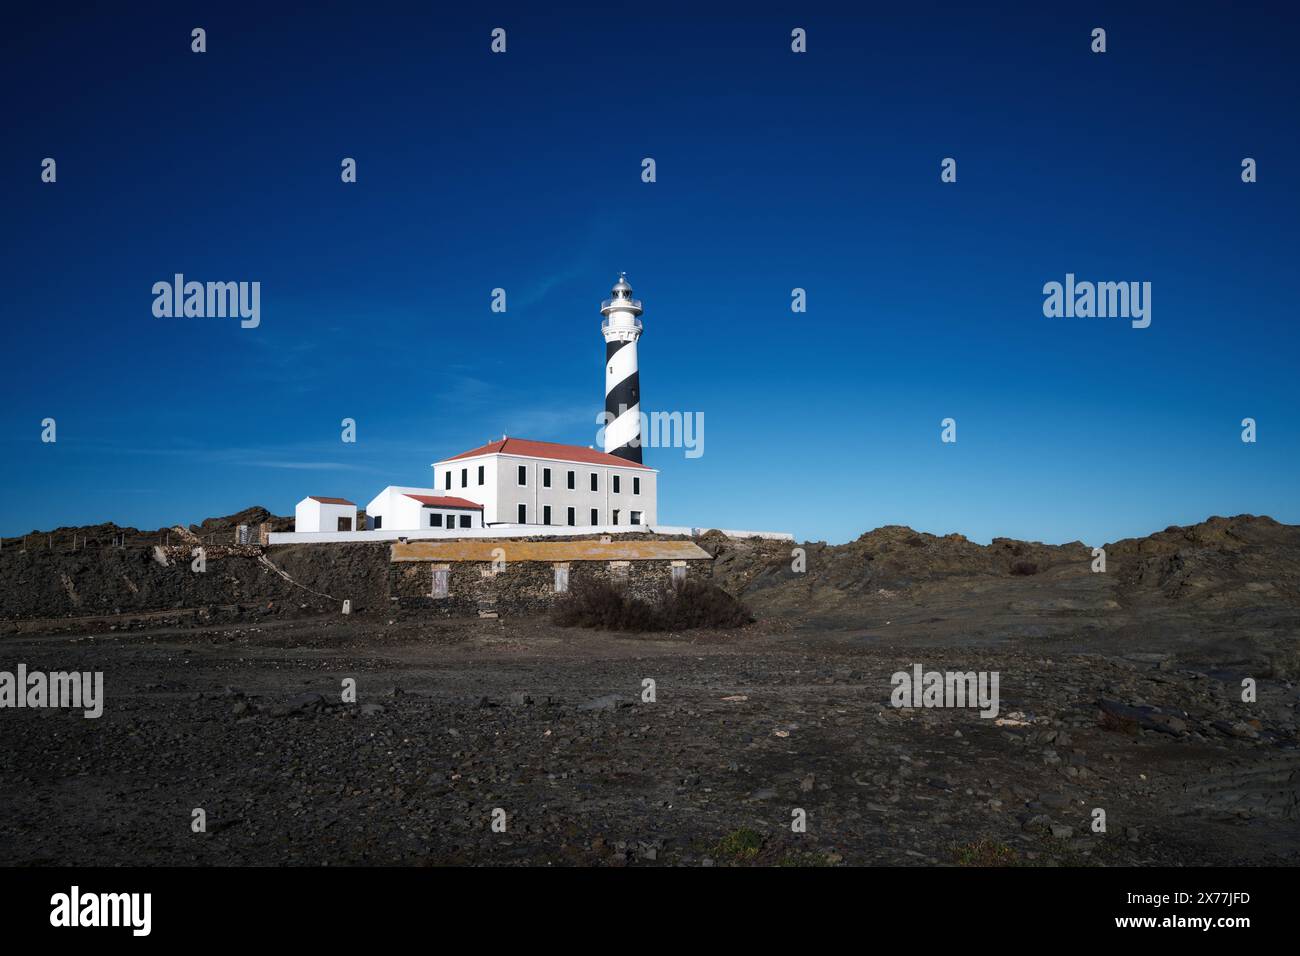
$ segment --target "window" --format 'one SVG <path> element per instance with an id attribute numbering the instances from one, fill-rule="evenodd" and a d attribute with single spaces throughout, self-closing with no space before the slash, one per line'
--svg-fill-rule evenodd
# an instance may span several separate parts
<path id="1" fill-rule="evenodd" d="M 612 525 L 619 525 L 619 510 L 616 509 L 612 511 Z"/>
<path id="2" fill-rule="evenodd" d="M 569 564 L 558 563 L 554 565 L 555 581 L 555 593 L 566 593 L 569 589 Z"/>
<path id="3" fill-rule="evenodd" d="M 434 567 L 432 574 L 432 580 L 431 597 L 438 598 L 446 598 L 449 594 L 449 569 Z"/>
<path id="4" fill-rule="evenodd" d="M 598 513 L 598 509 L 593 508 L 590 512 L 590 525 L 595 526 L 599 524 Z"/>
<path id="5" fill-rule="evenodd" d="M 567 487 L 570 491 L 575 489 L 575 472 L 571 470 L 567 472 Z"/>
<path id="6" fill-rule="evenodd" d="M 518 505 L 518 523 L 523 524 L 527 524 L 527 505 L 522 503 Z"/>
<path id="7" fill-rule="evenodd" d="M 598 491 L 598 473 L 590 473 L 590 489 L 593 493 Z"/>
<path id="8" fill-rule="evenodd" d="M 576 526 L 576 509 L 572 507 L 567 508 L 567 524 L 570 526 Z"/>
<path id="9" fill-rule="evenodd" d="M 452 485 L 452 474 L 450 468 L 445 474 L 444 486 L 446 490 L 450 490 Z"/>
<path id="10" fill-rule="evenodd" d="M 372 526 L 374 530 L 378 530 L 382 528 L 382 522 L 383 520 L 382 515 L 372 516 Z"/>
<path id="11" fill-rule="evenodd" d="M 637 511 L 630 511 L 630 524 L 635 525 L 641 525 L 641 512 Z"/>
<path id="12" fill-rule="evenodd" d="M 547 505 L 543 507 L 543 524 L 548 525 L 551 523 L 551 506 Z"/>
<path id="13" fill-rule="evenodd" d="M 639 476 L 634 476 L 633 479 L 632 494 L 636 495 L 640 495 L 640 480 Z"/>
<path id="14" fill-rule="evenodd" d="M 543 487 L 551 487 L 551 468 L 543 468 Z"/>
<path id="15" fill-rule="evenodd" d="M 484 484 L 484 466 L 480 465 L 477 469 L 477 482 L 480 486 Z"/>
<path id="16" fill-rule="evenodd" d="M 461 487 L 463 488 L 468 486 L 468 468 L 463 468 L 461 472 Z"/>
<path id="17" fill-rule="evenodd" d="M 527 466 L 521 465 L 518 468 L 518 486 L 526 486 L 527 482 Z"/>
<path id="18" fill-rule="evenodd" d="M 430 527 L 443 527 L 443 516 L 439 513 L 431 513 L 429 516 Z"/>
<path id="19" fill-rule="evenodd" d="M 348 517 L 338 517 L 337 522 L 337 531 L 352 531 L 352 518 Z"/>
<path id="20" fill-rule="evenodd" d="M 675 562 L 671 569 L 671 581 L 674 586 L 679 586 L 685 582 L 686 576 L 686 566 L 684 562 Z"/>
<path id="21" fill-rule="evenodd" d="M 620 476 L 616 474 L 612 476 L 612 492 L 616 494 L 620 493 Z"/>
<path id="22" fill-rule="evenodd" d="M 470 528 L 472 524 L 470 515 L 463 514 L 459 516 L 459 523 L 461 528 Z"/>

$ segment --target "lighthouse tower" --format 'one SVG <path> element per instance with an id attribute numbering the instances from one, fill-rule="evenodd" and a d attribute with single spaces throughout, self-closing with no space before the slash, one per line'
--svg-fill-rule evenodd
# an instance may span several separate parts
<path id="1" fill-rule="evenodd" d="M 637 342 L 642 333 L 641 302 L 632 297 L 632 288 L 626 280 L 626 273 L 622 273 L 612 289 L 612 297 L 602 302 L 602 333 L 606 343 L 606 387 L 604 449 L 607 453 L 638 463 L 642 463 L 640 397 L 637 352 Z"/>

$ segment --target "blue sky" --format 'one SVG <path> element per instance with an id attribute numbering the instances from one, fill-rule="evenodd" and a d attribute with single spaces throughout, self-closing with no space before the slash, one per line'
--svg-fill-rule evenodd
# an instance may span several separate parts
<path id="1" fill-rule="evenodd" d="M 132 5 L 129 13 L 42 12 L 5 30 L 6 147 L 0 154 L 5 226 L 3 319 L 8 350 L 0 412 L 0 533 L 105 521 L 152 528 L 262 505 L 286 515 L 304 494 L 343 495 L 364 504 L 386 484 L 427 485 L 431 462 L 505 434 L 590 445 L 604 398 L 599 302 L 622 269 L 646 305 L 639 358 L 646 408 L 705 415 L 704 456 L 648 448 L 646 462 L 661 470 L 659 516 L 666 523 L 771 529 L 836 542 L 893 522 L 935 532 L 1097 543 L 1243 511 L 1298 523 L 1296 388 L 1297 62 L 1290 47 L 1299 16 L 1279 5 L 925 5 L 599 5 L 455 11 L 376 3 L 269 12 L 264 5 Z M 1122 319 L 1044 318 L 1042 286 L 1069 273 L 1095 281 L 1151 281 L 1152 325 L 1139 331 Z M 220 318 L 155 318 L 151 286 L 180 272 L 196 280 L 261 281 L 261 326 Z M 808 54 L 790 53 L 792 27 L 808 29 Z M 508 29 L 508 53 L 487 51 L 495 26 Z M 358 159 L 358 183 L 340 183 L 342 157 Z M 190 53 L 192 27 L 208 30 L 208 53 Z M 1107 53 L 1088 50 L 1094 26 L 1107 28 Z M 807 289 L 808 312 L 790 312 L 791 288 Z M 1239 164 L 1255 157 L 1260 181 L 1243 185 Z M 45 156 L 57 159 L 58 183 L 39 182 Z M 940 183 L 942 158 L 957 159 L 957 183 Z M 940 443 L 942 418 L 956 418 L 958 442 Z M 1258 443 L 1239 440 L 1245 416 L 1258 420 Z M 490 311 L 493 288 L 507 289 L 508 313 Z M 641 182 L 641 158 L 657 160 L 657 183 Z M 358 442 L 340 442 L 342 418 L 356 419 Z M 57 420 L 57 443 L 40 442 L 43 418 Z"/>

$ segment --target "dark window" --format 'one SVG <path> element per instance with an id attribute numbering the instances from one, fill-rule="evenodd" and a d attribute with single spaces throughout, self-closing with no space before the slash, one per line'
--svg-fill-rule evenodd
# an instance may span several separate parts
<path id="1" fill-rule="evenodd" d="M 524 524 L 527 523 L 527 505 L 522 503 L 518 505 L 518 523 Z"/>
<path id="2" fill-rule="evenodd" d="M 543 524 L 548 525 L 551 523 L 551 506 L 548 505 L 543 507 Z"/>
<path id="3" fill-rule="evenodd" d="M 543 468 L 543 487 L 551 487 L 551 468 Z"/>
<path id="4" fill-rule="evenodd" d="M 337 522 L 337 531 L 352 531 L 352 518 L 348 517 L 338 517 Z"/>
<path id="5" fill-rule="evenodd" d="M 630 511 L 630 523 L 633 525 L 641 525 L 641 512 L 637 511 Z"/>
<path id="6" fill-rule="evenodd" d="M 567 487 L 570 491 L 575 489 L 575 472 L 571 470 L 567 474 Z"/>
<path id="7" fill-rule="evenodd" d="M 632 492 L 635 496 L 640 494 L 640 481 L 639 476 L 633 476 L 633 487 Z"/>
<path id="8" fill-rule="evenodd" d="M 590 523 L 593 527 L 599 524 L 598 515 L 598 509 L 593 508 L 590 512 L 591 519 Z"/>
<path id="9" fill-rule="evenodd" d="M 430 527 L 443 527 L 443 516 L 439 513 L 430 513 Z"/>
<path id="10" fill-rule="evenodd" d="M 480 486 L 484 484 L 484 466 L 480 465 L 477 469 L 477 482 Z"/>
<path id="11" fill-rule="evenodd" d="M 450 468 L 445 474 L 445 489 L 450 490 L 452 485 L 452 474 Z"/>
<path id="12" fill-rule="evenodd" d="M 462 488 L 467 487 L 468 485 L 468 469 L 463 467 L 461 474 L 461 483 Z"/>
<path id="13" fill-rule="evenodd" d="M 576 509 L 570 506 L 567 510 L 567 523 L 570 527 L 576 525 Z"/>
<path id="14" fill-rule="evenodd" d="M 373 529 L 378 530 L 382 528 L 382 515 L 378 516 L 373 516 Z"/>
<path id="15" fill-rule="evenodd" d="M 616 494 L 620 492 L 620 476 L 616 474 L 612 476 L 612 492 Z"/>
<path id="16" fill-rule="evenodd" d="M 527 466 L 520 465 L 518 468 L 518 484 L 524 487 L 527 483 Z"/>
<path id="17" fill-rule="evenodd" d="M 590 473 L 590 490 L 594 492 L 598 491 L 598 473 Z"/>
<path id="18" fill-rule="evenodd" d="M 462 514 L 459 519 L 460 527 L 463 528 L 471 528 L 471 516 Z"/>
<path id="19" fill-rule="evenodd" d="M 612 510 L 612 518 L 611 525 L 619 525 L 619 510 Z"/>

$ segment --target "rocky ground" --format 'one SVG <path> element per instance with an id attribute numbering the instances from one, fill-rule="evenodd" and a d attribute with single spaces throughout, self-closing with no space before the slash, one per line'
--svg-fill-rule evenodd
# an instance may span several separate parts
<path id="1" fill-rule="evenodd" d="M 60 710 L 0 710 L 0 861 L 10 864 L 520 864 L 679 865 L 992 864 L 1034 865 L 1300 863 L 1300 752 L 1297 748 L 1300 528 L 1242 516 L 1107 545 L 1107 572 L 1093 573 L 1091 548 L 998 541 L 989 546 L 886 527 L 840 547 L 806 544 L 806 570 L 793 571 L 789 545 L 705 540 L 717 553 L 717 579 L 755 609 L 760 621 L 739 631 L 640 636 L 558 628 L 545 619 L 438 620 L 375 609 L 346 618 L 283 594 L 277 608 L 261 604 L 276 574 L 236 574 L 245 602 L 198 616 L 160 575 L 150 579 L 164 609 L 127 617 L 74 618 L 67 603 L 44 621 L 14 620 L 0 639 L 0 669 L 103 671 L 108 702 L 99 720 Z M 998 671 L 1001 719 L 982 719 L 974 710 L 893 708 L 890 675 L 919 663 L 927 670 Z M 32 557 L 5 556 L 4 571 L 35 574 Z M 352 551 L 350 573 L 366 573 L 373 556 Z M 356 680 L 357 702 L 340 701 L 344 679 Z M 206 833 L 192 832 L 193 809 L 206 811 Z M 1257 701 L 1242 701 L 1242 679 L 1256 681 Z M 307 575 L 320 557 L 300 557 L 294 573 Z M 1091 830 L 1095 809 L 1105 810 L 1106 832 Z M 806 833 L 791 831 L 796 809 L 806 814 Z M 655 681 L 655 702 L 642 701 L 644 680 Z M 505 832 L 492 830 L 495 810 L 504 811 Z"/>
<path id="2" fill-rule="evenodd" d="M 1300 863 L 1295 685 L 1259 675 L 1259 703 L 1240 702 L 1238 669 L 1207 670 L 1168 653 L 1134 652 L 1115 639 L 1085 650 L 1056 638 L 959 645 L 909 640 L 906 629 L 825 630 L 757 625 L 738 633 L 644 638 L 559 629 L 533 621 L 365 624 L 329 619 L 244 627 L 6 638 L 3 658 L 36 669 L 104 670 L 109 703 L 99 720 L 55 710 L 6 710 L 0 764 L 0 859 L 15 864 L 707 864 L 1170 863 Z M 1002 726 L 970 711 L 894 709 L 888 676 L 916 661 L 928 669 L 999 670 Z M 357 680 L 357 704 L 339 703 L 343 679 Z M 192 809 L 206 810 L 207 833 L 191 833 Z M 1106 833 L 1090 831 L 1093 808 L 1106 810 Z M 807 833 L 791 832 L 794 810 L 806 810 Z M 654 704 L 640 699 L 645 678 L 656 681 Z M 496 808 L 506 811 L 504 834 L 490 829 Z"/>

